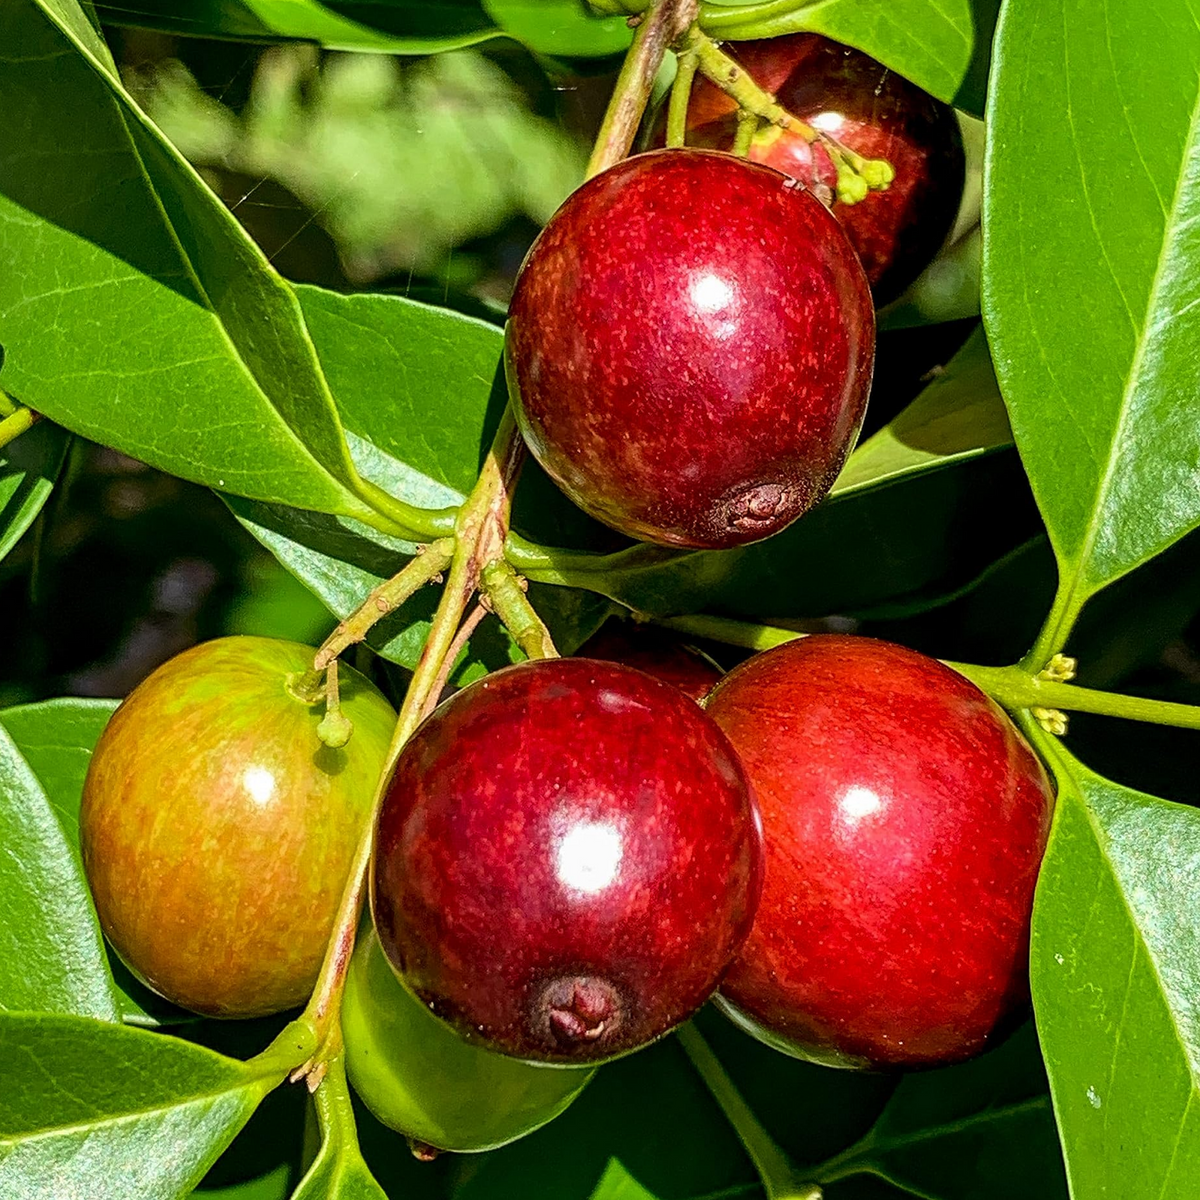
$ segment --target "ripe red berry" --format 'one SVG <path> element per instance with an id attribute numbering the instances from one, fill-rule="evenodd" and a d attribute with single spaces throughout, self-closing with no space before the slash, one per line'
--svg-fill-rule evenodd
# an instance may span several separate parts
<path id="1" fill-rule="evenodd" d="M 411 990 L 465 1036 L 511 1056 L 573 1064 L 601 1060 L 645 1045 L 691 1015 L 709 997 L 746 934 L 760 887 L 760 834 L 757 812 L 742 769 L 724 736 L 696 704 L 674 688 L 618 664 L 569 659 L 527 663 L 497 672 L 448 700 L 420 727 L 401 755 L 381 808 L 372 874 L 372 910 L 383 950 Z"/>
<path id="2" fill-rule="evenodd" d="M 1048 834 L 1054 795 L 1041 764 L 1010 720 L 974 685 L 936 660 L 889 643 L 843 636 L 815 636 L 757 655 L 727 675 L 711 696 L 706 711 L 730 735 L 762 805 L 766 854 L 765 886 L 752 933 L 721 988 L 725 1009 L 760 1039 L 798 1056 L 839 1065 L 912 1066 L 953 1061 L 981 1051 L 1012 1011 L 1027 999 L 1027 952 L 1035 881 Z"/>
<path id="3" fill-rule="evenodd" d="M 79 818 L 83 860 L 103 930 L 123 961 L 148 986 L 179 1005 L 207 1015 L 242 1018 L 281 1011 L 305 1002 L 316 980 L 351 861 L 368 818 L 396 716 L 384 696 L 352 668 L 341 667 L 341 708 L 353 724 L 353 735 L 342 750 L 323 746 L 316 735 L 326 704 L 296 690 L 311 670 L 313 651 L 308 646 L 258 637 L 230 637 L 199 644 L 156 669 L 121 705 L 100 737 L 87 774 Z"/>
<path id="4" fill-rule="evenodd" d="M 705 698 L 721 677 L 723 671 L 708 656 L 688 645 L 676 635 L 662 628 L 626 621 L 610 620 L 579 649 L 577 656 L 616 662 L 635 668 L 676 687 L 698 702 Z"/>
<path id="5" fill-rule="evenodd" d="M 888 189 L 872 191 L 854 205 L 836 200 L 836 168 L 825 147 L 774 126 L 763 126 L 750 146 L 749 157 L 801 180 L 827 200 L 861 258 L 879 306 L 898 296 L 934 257 L 952 227 L 961 199 L 964 180 L 964 156 L 960 129 L 952 109 L 865 54 L 813 33 L 727 44 L 726 49 L 756 81 L 793 114 L 865 158 L 886 160 L 896 173 Z M 737 125 L 736 102 L 708 81 L 699 78 L 694 88 L 688 114 L 688 144 L 729 150 Z"/>
<path id="6" fill-rule="evenodd" d="M 506 368 L 520 429 L 538 461 L 573 500 L 592 515 L 634 538 L 671 545 L 721 548 L 759 540 L 783 529 L 826 494 L 852 446 L 864 414 L 874 355 L 874 312 L 863 271 L 840 226 L 811 194 L 775 171 L 720 153 L 690 150 L 654 152 L 628 159 L 584 184 L 560 209 L 533 245 L 516 284 L 507 329 Z"/>

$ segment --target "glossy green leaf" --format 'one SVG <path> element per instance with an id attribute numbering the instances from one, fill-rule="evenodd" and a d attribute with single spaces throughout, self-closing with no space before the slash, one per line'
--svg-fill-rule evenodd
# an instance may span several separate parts
<path id="1" fill-rule="evenodd" d="M 331 1143 L 326 1143 L 306 1175 L 292 1195 L 292 1200 L 388 1200 L 386 1194 L 373 1177 L 356 1146 L 341 1145 L 335 1149 Z"/>
<path id="2" fill-rule="evenodd" d="M 68 839 L 42 784 L 7 732 L 0 727 L 0 852 L 0 960 L 6 967 L 0 974 L 0 1009 L 76 1013 L 115 1021 L 119 1016 L 117 997 L 78 852 Z"/>
<path id="3" fill-rule="evenodd" d="M 298 286 L 295 290 L 318 355 L 346 429 L 392 459 L 403 498 L 430 508 L 459 504 L 472 487 L 508 396 L 499 364 L 504 334 L 493 323 L 393 295 L 363 294 L 345 296 L 312 286 Z"/>
<path id="4" fill-rule="evenodd" d="M 318 42 L 332 49 L 385 52 L 399 54 L 422 54 L 464 47 L 501 35 L 476 0 L 344 0 L 332 4 L 313 0 L 99 0 L 94 7 L 105 22 L 192 36 L 263 39 L 296 38 Z"/>
<path id="5" fill-rule="evenodd" d="M 709 0 L 701 5 L 701 25 L 713 35 L 738 41 L 806 31 L 819 33 L 867 52 L 942 100 L 979 112 L 996 4 L 969 0 L 754 0 L 730 3 Z"/>
<path id="6" fill-rule="evenodd" d="M 296 291 L 363 473 L 390 493 L 428 509 L 460 504 L 474 482 L 507 398 L 500 362 L 504 336 L 496 325 L 451 311 L 387 295 L 342 296 L 313 287 L 299 287 Z M 414 545 L 371 529 L 357 521 L 230 498 L 229 505 L 243 525 L 339 617 L 349 616 L 378 584 L 400 569 Z M 404 666 L 415 666 L 438 594 L 429 587 L 377 626 L 369 640 L 382 655 Z M 564 651 L 571 651 L 595 630 L 608 609 L 594 597 L 560 589 L 543 589 L 537 604 Z M 472 640 L 467 661 L 473 678 L 485 663 L 491 669 L 521 657 L 514 644 L 488 620 Z M 580 517 L 564 498 L 543 485 L 542 520 L 558 531 L 552 512 L 571 523 Z"/>
<path id="7" fill-rule="evenodd" d="M 291 1176 L 287 1164 L 281 1164 L 266 1173 L 234 1183 L 212 1187 L 205 1186 L 192 1193 L 195 1200 L 287 1200 L 292 1195 Z"/>
<path id="8" fill-rule="evenodd" d="M 378 521 L 350 459 L 336 413 L 293 294 L 212 193 L 134 104 L 109 68 L 95 57 L 55 8 L 21 0 L 0 12 L 0 104 L 6 115 L 0 130 L 0 230 L 0 334 L 5 350 L 5 385 L 14 395 L 68 428 L 183 477 L 239 494 Z"/>
<path id="9" fill-rule="evenodd" d="M 138 0 L 123 4 L 101 0 L 95 6 L 104 21 L 194 36 L 308 40 L 330 49 L 406 54 L 426 54 L 460 48 L 507 35 L 539 53 L 581 57 L 604 56 L 622 51 L 632 38 L 623 18 L 599 18 L 588 13 L 581 0 L 339 0 L 168 0 L 156 4 Z"/>
<path id="10" fill-rule="evenodd" d="M 614 1158 L 609 1161 L 602 1176 L 589 1200 L 655 1200 L 655 1193 L 646 1187 L 633 1176 L 620 1160 Z M 739 1189 L 739 1194 L 745 1194 L 743 1189 Z"/>
<path id="11" fill-rule="evenodd" d="M 79 809 L 83 785 L 94 745 L 119 702 L 109 700 L 65 698 L 0 709 L 0 723 L 38 780 L 72 850 L 79 851 Z"/>
<path id="12" fill-rule="evenodd" d="M 85 776 L 96 741 L 117 705 L 116 701 L 66 698 L 0 709 L 0 735 L 7 734 L 42 789 L 75 862 L 79 853 L 79 810 Z M 105 944 L 108 967 L 112 974 L 108 987 L 115 981 L 117 1014 L 124 1023 L 154 1027 L 193 1021 L 194 1016 L 158 997 L 138 982 Z M 44 1004 L 9 1005 L 9 1007 L 46 1008 Z M 58 913 L 57 905 L 47 911 Z M 47 919 L 43 912 L 39 924 Z"/>
<path id="13" fill-rule="evenodd" d="M 890 480 L 987 454 L 1011 446 L 1012 438 L 982 329 L 977 330 L 941 373 L 904 411 L 855 450 L 831 491 L 836 496 L 878 486 Z"/>
<path id="14" fill-rule="evenodd" d="M 1200 276 L 1195 269 L 1200 253 L 1200 25 L 1188 0 L 1167 0 L 1150 11 L 1137 0 L 1112 0 L 1099 8 L 1073 0 L 1010 0 L 1000 24 L 989 106 L 989 149 L 984 211 L 983 307 L 997 370 L 1020 452 L 1059 559 L 1061 584 L 1052 649 L 1057 649 L 1086 597 L 1164 549 L 1200 522 L 1200 424 L 1194 418 L 1200 383 Z"/>
<path id="15" fill-rule="evenodd" d="M 1003 1045 L 972 1062 L 940 1070 L 906 1075 L 868 1132 L 851 1147 L 814 1171 L 823 1186 L 864 1174 L 885 1180 L 909 1194 L 941 1200 L 1008 1200 L 1015 1195 L 1030 1200 L 1066 1200 L 1067 1189 L 1045 1075 L 1032 1025 L 1026 1025 Z M 831 1189 L 831 1200 L 837 1199 L 837 1189 Z"/>
<path id="16" fill-rule="evenodd" d="M 991 564 L 1036 533 L 1035 518 L 1028 508 L 1016 455 L 993 454 L 939 466 L 922 460 L 910 473 L 831 497 L 788 529 L 768 541 L 735 550 L 680 552 L 642 544 L 607 556 L 534 555 L 517 565 L 532 580 L 596 590 L 620 603 L 651 615 L 671 615 L 705 610 L 753 619 L 813 617 L 837 613 L 883 616 L 898 615 L 943 603 L 970 585 Z"/>
<path id="17" fill-rule="evenodd" d="M 68 1197 L 87 1197 L 91 1200 L 166 1200 L 187 1195 L 280 1076 L 165 1036 L 81 1018 L 33 1014 L 0 1013 L 0 1060 L 5 1063 L 4 1087 L 0 1092 L 0 1195 L 10 1200 L 63 1200 Z"/>
<path id="18" fill-rule="evenodd" d="M 50 496 L 63 465 L 69 443 L 69 436 L 64 429 L 47 422 L 41 422 L 0 450 L 0 559 L 8 553 L 33 522 Z"/>
<path id="19" fill-rule="evenodd" d="M 1121 1196 L 1189 1200 L 1200 1192 L 1200 929 L 1194 917 L 1200 905 L 1200 811 L 1131 791 L 1093 774 L 1049 736 L 1032 731 L 1054 771 L 1059 788 L 1055 822 L 1036 897 L 1032 942 L 1031 977 L 1038 1028 L 1046 1060 L 1074 1200 Z"/>
<path id="20" fill-rule="evenodd" d="M 322 1137 L 320 1148 L 308 1171 L 292 1196 L 292 1200 L 388 1200 L 387 1195 L 375 1179 L 363 1158 L 359 1145 L 343 1061 L 339 1058 L 332 1063 L 314 1099 Z"/>
<path id="21" fill-rule="evenodd" d="M 632 31 L 623 16 L 600 18 L 590 13 L 583 0 L 481 0 L 484 9 L 504 32 L 535 52 L 566 57 L 592 57 L 620 53 L 628 47 L 632 39 Z"/>

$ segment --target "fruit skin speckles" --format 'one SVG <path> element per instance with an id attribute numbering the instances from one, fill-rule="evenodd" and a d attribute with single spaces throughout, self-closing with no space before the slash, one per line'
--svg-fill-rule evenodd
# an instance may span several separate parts
<path id="1" fill-rule="evenodd" d="M 418 730 L 401 755 L 381 808 L 371 880 L 373 916 L 386 956 L 413 993 L 469 1040 L 514 1057 L 567 1064 L 600 1061 L 642 1047 L 690 1016 L 712 993 L 749 928 L 761 883 L 761 835 L 758 813 L 740 764 L 723 734 L 688 695 L 639 671 L 608 662 L 577 658 L 526 663 L 497 672 L 446 701 Z"/>
<path id="2" fill-rule="evenodd" d="M 762 539 L 787 526 L 825 495 L 843 464 L 863 420 L 873 365 L 875 330 L 870 288 L 842 228 L 813 196 L 773 170 L 709 150 L 670 150 L 635 156 L 584 184 L 562 207 L 533 245 L 516 284 L 506 336 L 506 370 L 518 422 L 535 457 L 568 495 L 590 514 L 632 537 L 667 545 L 723 548 Z"/>
<path id="3" fill-rule="evenodd" d="M 752 933 L 721 987 L 721 1005 L 738 1023 L 769 1044 L 799 1057 L 841 1066 L 908 1067 L 946 1063 L 973 1055 L 991 1044 L 1028 1000 L 1027 956 L 1034 887 L 1049 831 L 1054 795 L 1042 765 L 1007 716 L 972 683 L 937 661 L 902 647 L 866 638 L 818 634 L 757 655 L 729 673 L 712 692 L 705 710 L 731 737 L 762 806 L 766 852 L 765 886 Z"/>
<path id="4" fill-rule="evenodd" d="M 315 984 L 350 864 L 370 812 L 396 716 L 383 694 L 344 663 L 340 668 L 342 710 L 355 727 L 344 750 L 321 745 L 316 732 L 326 706 L 298 696 L 290 685 L 310 671 L 314 652 L 309 646 L 259 637 L 227 637 L 199 644 L 162 665 L 131 693 L 107 724 L 90 763 L 79 816 L 83 861 L 105 935 L 135 975 L 158 993 L 195 1012 L 218 1017 L 250 1017 L 280 1012 L 304 1003 Z"/>

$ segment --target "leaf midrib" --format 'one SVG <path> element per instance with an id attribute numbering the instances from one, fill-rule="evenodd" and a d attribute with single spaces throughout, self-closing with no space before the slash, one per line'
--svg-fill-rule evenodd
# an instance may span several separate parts
<path id="1" fill-rule="evenodd" d="M 216 1090 L 189 1094 L 179 1102 L 156 1104 L 91 1121 L 21 1131 L 13 1135 L 0 1135 L 0 1149 L 15 1147 L 38 1141 L 81 1134 L 87 1134 L 131 1123 L 193 1106 L 214 1104 L 225 1098 L 263 1087 L 268 1081 L 266 1076 L 248 1075 L 246 1079 L 233 1086 Z"/>
<path id="2" fill-rule="evenodd" d="M 38 9 L 101 77 L 110 91 L 127 138 L 130 150 L 137 163 L 143 180 L 161 217 L 189 278 L 204 301 L 204 307 L 211 316 L 238 369 L 269 408 L 290 439 L 318 470 L 363 507 L 352 508 L 344 515 L 354 515 L 370 509 L 357 495 L 356 486 L 360 482 L 343 435 L 343 466 L 347 473 L 347 481 L 340 480 L 315 455 L 284 417 L 260 383 L 226 328 L 179 237 L 175 226 L 165 208 L 128 123 L 129 116 L 133 115 L 152 137 L 159 136 L 177 163 L 201 188 L 206 186 L 188 162 L 125 94 L 105 67 L 97 62 L 90 49 L 80 43 L 45 6 L 38 2 Z M 302 338 L 310 353 L 314 377 L 327 405 L 336 429 L 341 430 L 340 417 L 295 295 L 283 280 L 279 278 L 276 290 L 285 305 L 290 299 Z M 232 218 L 226 223 L 235 235 L 259 255 L 257 247 Z M 268 276 L 277 277 L 269 262 L 261 264 Z"/>
<path id="3" fill-rule="evenodd" d="M 1090 519 L 1085 526 L 1067 594 L 1074 605 L 1080 603 L 1097 589 L 1097 582 L 1089 578 L 1092 553 L 1106 513 L 1105 506 L 1121 456 L 1119 450 L 1147 349 L 1151 337 L 1148 333 L 1154 323 L 1149 318 L 1155 310 L 1170 250 L 1174 246 L 1179 212 L 1190 163 L 1200 128 L 1200 87 L 1196 88 L 1181 165 L 1170 205 L 1165 217 L 1163 235 L 1140 328 L 1135 330 L 1137 341 L 1133 358 L 1127 371 L 1116 423 L 1104 470 L 1098 482 Z M 1064 72 L 1068 94 L 1068 108 L 1070 86 L 1069 73 Z M 1132 570 L 1136 563 L 1125 570 Z"/>

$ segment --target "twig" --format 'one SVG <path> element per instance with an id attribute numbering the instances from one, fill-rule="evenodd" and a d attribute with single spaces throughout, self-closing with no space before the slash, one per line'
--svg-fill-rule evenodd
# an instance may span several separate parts
<path id="1" fill-rule="evenodd" d="M 314 670 L 322 671 L 348 647 L 364 640 L 372 627 L 380 620 L 397 608 L 424 585 L 436 579 L 450 564 L 454 556 L 455 538 L 442 538 L 422 548 L 400 572 L 371 591 L 361 606 L 348 618 L 340 623 L 319 649 L 314 658 Z"/>
<path id="2" fill-rule="evenodd" d="M 682 37 L 695 20 L 699 10 L 699 0 L 658 0 L 646 13 L 638 26 L 634 41 L 625 60 L 586 171 L 589 179 L 628 156 L 658 72 L 667 49 Z"/>

